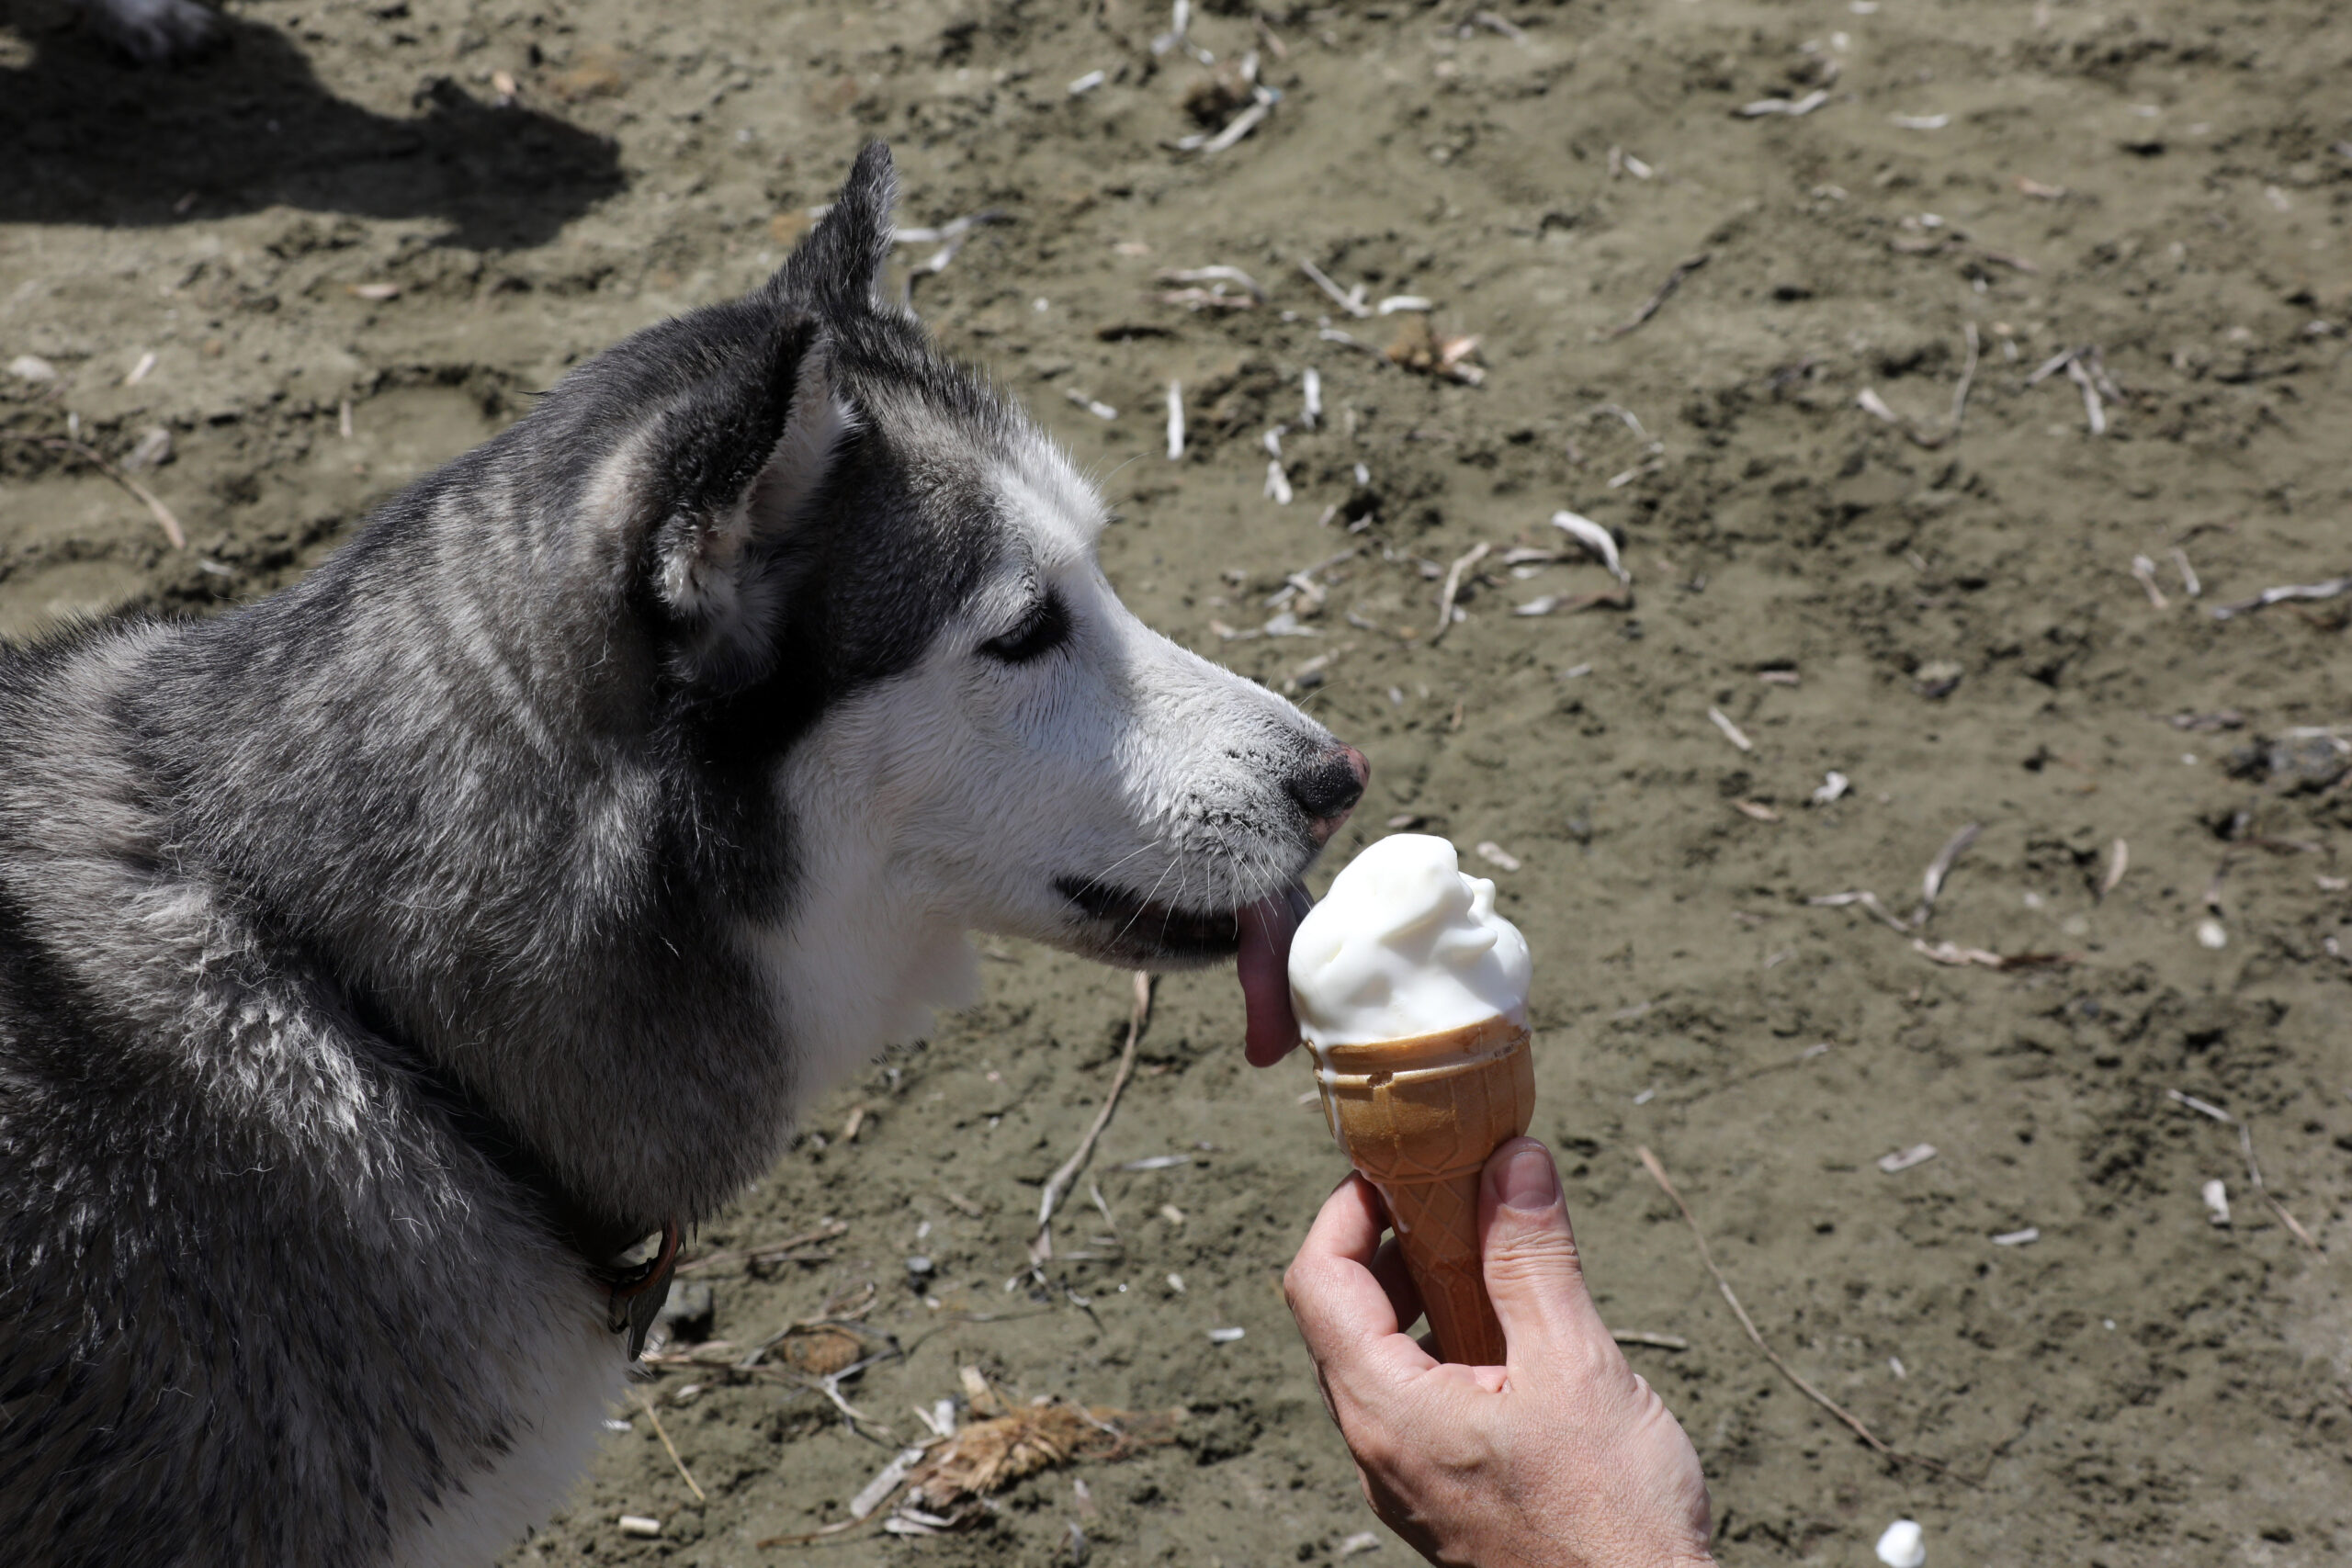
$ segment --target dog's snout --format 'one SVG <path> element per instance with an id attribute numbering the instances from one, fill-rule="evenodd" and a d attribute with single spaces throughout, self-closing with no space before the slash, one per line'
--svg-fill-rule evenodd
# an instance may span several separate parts
<path id="1" fill-rule="evenodd" d="M 1285 781 L 1285 788 L 1309 818 L 1310 829 L 1318 843 L 1324 842 L 1340 827 L 1362 796 L 1371 771 L 1365 757 L 1353 747 L 1340 746 L 1322 755 Z"/>

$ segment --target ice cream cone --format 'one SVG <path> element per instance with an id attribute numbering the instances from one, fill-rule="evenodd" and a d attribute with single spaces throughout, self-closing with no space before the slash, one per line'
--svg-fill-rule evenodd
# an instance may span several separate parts
<path id="1" fill-rule="evenodd" d="M 1462 1028 L 1367 1044 L 1335 1044 L 1317 1049 L 1317 1085 L 1331 1132 L 1357 1170 L 1381 1190 L 1443 1359 L 1475 1365 L 1501 1364 L 1506 1359 L 1503 1336 L 1484 1286 L 1477 1228 L 1478 1193 L 1485 1161 L 1502 1142 L 1527 1132 L 1534 1104 L 1531 1039 L 1526 1026 L 1498 1015 Z"/>

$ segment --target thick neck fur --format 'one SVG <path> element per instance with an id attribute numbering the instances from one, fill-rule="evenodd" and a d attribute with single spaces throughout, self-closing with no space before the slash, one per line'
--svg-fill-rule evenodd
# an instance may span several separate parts
<path id="1" fill-rule="evenodd" d="M 707 766 L 694 704 L 676 690 L 629 599 L 632 566 L 600 519 L 547 507 L 543 446 L 562 445 L 528 422 L 460 464 L 464 481 L 431 480 L 395 502 L 363 537 L 291 592 L 196 627 L 153 652 L 129 707 L 156 779 L 172 856 L 237 891 L 255 920 L 298 946 L 369 1024 L 460 1080 L 589 1206 L 637 1223 L 704 1215 L 772 1160 L 790 1108 L 797 1053 L 745 932 L 786 902 L 790 838 L 765 765 Z"/>

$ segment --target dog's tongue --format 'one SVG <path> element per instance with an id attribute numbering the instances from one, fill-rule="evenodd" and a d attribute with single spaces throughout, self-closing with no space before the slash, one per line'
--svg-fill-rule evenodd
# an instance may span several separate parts
<path id="1" fill-rule="evenodd" d="M 1311 900 L 1300 884 L 1238 910 L 1240 933 L 1238 969 L 1247 1008 L 1246 1058 L 1253 1066 L 1268 1066 L 1279 1061 L 1299 1043 L 1299 1032 L 1292 1002 L 1288 976 L 1288 959 L 1294 933 Z"/>

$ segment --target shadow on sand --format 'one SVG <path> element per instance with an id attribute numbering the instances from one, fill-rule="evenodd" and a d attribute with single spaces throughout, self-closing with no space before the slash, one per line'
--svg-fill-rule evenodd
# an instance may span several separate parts
<path id="1" fill-rule="evenodd" d="M 144 227 L 280 206 L 374 218 L 443 217 L 452 225 L 449 242 L 478 249 L 511 249 L 546 243 L 569 220 L 626 184 L 611 141 L 522 106 L 492 107 L 442 78 L 416 95 L 412 118 L 383 116 L 332 96 L 291 39 L 272 28 L 224 16 L 225 42 L 199 58 L 164 68 L 130 65 L 72 24 L 70 12 L 48 6 L 0 5 L 0 20 L 35 46 L 29 65 L 0 70 L 0 221 Z"/>

